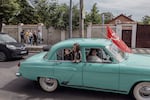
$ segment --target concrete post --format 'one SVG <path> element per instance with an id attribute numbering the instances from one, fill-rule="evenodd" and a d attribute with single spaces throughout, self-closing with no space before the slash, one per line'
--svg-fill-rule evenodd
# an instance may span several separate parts
<path id="1" fill-rule="evenodd" d="M 43 28 L 41 27 L 43 27 L 43 23 L 38 23 L 38 27 L 37 30 L 41 30 L 40 31 L 42 34 L 41 34 L 43 38 Z"/>
<path id="2" fill-rule="evenodd" d="M 21 23 L 19 24 L 18 25 L 18 36 L 17 36 L 18 38 L 18 42 L 21 42 L 21 39 L 20 34 L 22 30 L 22 26 L 25 24 Z"/>
<path id="3" fill-rule="evenodd" d="M 121 24 L 117 24 L 116 27 L 116 32 L 120 39 L 122 39 L 122 25 Z"/>
<path id="4" fill-rule="evenodd" d="M 65 40 L 65 31 L 63 29 L 61 32 L 61 41 Z"/>
<path id="5" fill-rule="evenodd" d="M 4 32 L 4 28 L 5 24 L 3 22 L 2 25 L 2 31 L 0 32 Z"/>
<path id="6" fill-rule="evenodd" d="M 136 38 L 137 28 L 137 24 L 133 24 L 132 27 L 132 35 L 131 46 L 132 48 L 136 48 Z"/>
<path id="7" fill-rule="evenodd" d="M 87 38 L 91 38 L 92 27 L 92 23 L 89 23 L 87 29 Z"/>

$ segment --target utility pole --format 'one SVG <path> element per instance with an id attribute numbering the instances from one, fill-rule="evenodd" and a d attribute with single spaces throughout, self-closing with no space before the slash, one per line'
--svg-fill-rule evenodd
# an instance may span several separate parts
<path id="1" fill-rule="evenodd" d="M 72 38 L 72 0 L 70 0 L 70 8 L 69 21 L 69 38 Z"/>
<path id="2" fill-rule="evenodd" d="M 80 37 L 84 38 L 84 9 L 83 0 L 80 0 L 80 17 L 79 22 L 80 20 L 80 26 L 79 24 L 80 27 L 79 28 L 81 36 Z"/>

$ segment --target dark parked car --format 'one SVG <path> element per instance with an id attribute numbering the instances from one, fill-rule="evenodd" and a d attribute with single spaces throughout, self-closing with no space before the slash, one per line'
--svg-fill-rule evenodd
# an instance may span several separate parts
<path id="1" fill-rule="evenodd" d="M 24 44 L 20 43 L 19 43 L 13 38 L 8 35 L 9 34 L 4 33 L 0 33 L 0 61 L 4 61 L 12 58 L 21 57 L 28 54 L 28 50 L 26 48 Z"/>

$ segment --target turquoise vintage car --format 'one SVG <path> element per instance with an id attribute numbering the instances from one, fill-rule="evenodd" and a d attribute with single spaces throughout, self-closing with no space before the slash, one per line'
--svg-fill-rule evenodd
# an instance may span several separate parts
<path id="1" fill-rule="evenodd" d="M 141 55 L 129 53 L 125 53 L 119 50 L 110 40 L 104 39 L 84 39 L 78 38 L 80 39 L 71 39 L 60 42 L 52 46 L 49 52 L 43 52 L 33 56 L 20 63 L 19 71 L 15 74 L 18 76 L 21 76 L 28 79 L 38 81 L 42 89 L 48 92 L 51 92 L 55 90 L 58 86 L 62 86 L 78 88 L 86 89 L 103 91 L 108 92 L 112 92 L 126 94 L 133 93 L 133 94 L 137 100 L 150 100 L 150 56 L 146 55 Z M 80 45 L 81 57 L 81 62 L 75 63 L 72 62 L 72 60 L 68 60 L 64 58 L 66 49 L 71 52 L 74 43 L 78 43 Z M 98 59 L 92 60 L 93 61 L 88 60 L 90 52 L 94 49 L 95 49 L 97 53 L 97 57 L 98 57 L 102 60 L 96 60 Z"/>

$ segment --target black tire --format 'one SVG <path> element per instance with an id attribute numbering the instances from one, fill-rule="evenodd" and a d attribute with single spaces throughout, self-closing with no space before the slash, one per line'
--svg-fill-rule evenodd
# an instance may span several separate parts
<path id="1" fill-rule="evenodd" d="M 136 100 L 150 100 L 150 82 L 142 82 L 138 84 L 134 87 L 133 91 L 133 94 Z"/>
<path id="2" fill-rule="evenodd" d="M 39 83 L 42 89 L 47 92 L 52 92 L 56 90 L 58 86 L 58 81 L 55 79 L 43 77 L 40 77 L 39 79 Z"/>
<path id="3" fill-rule="evenodd" d="M 0 51 L 0 61 L 6 61 L 7 59 L 6 54 L 4 52 Z"/>

